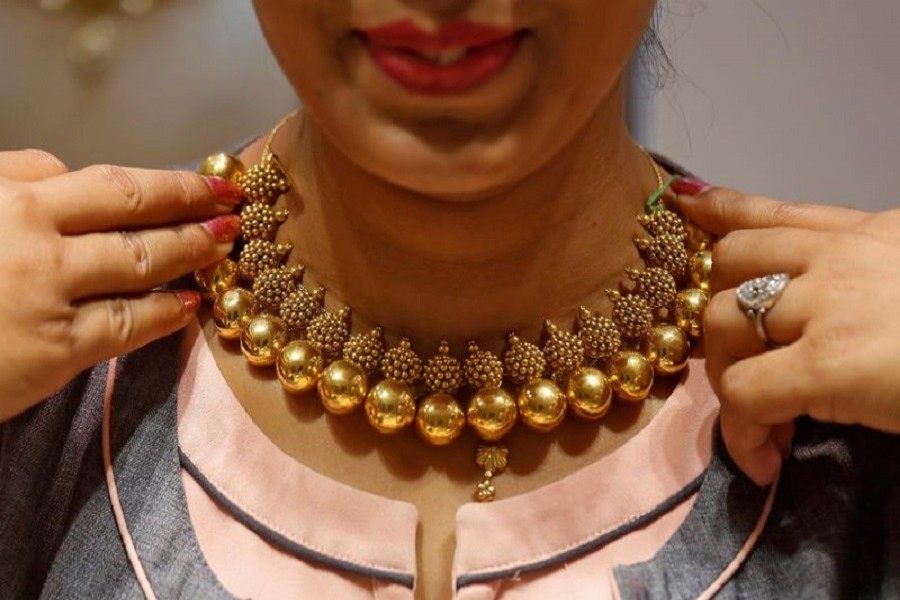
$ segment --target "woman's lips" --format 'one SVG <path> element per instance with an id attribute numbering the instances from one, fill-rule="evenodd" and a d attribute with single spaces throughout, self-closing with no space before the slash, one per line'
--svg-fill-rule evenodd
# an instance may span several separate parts
<path id="1" fill-rule="evenodd" d="M 512 59 L 518 48 L 522 33 L 512 29 L 481 25 L 464 19 L 443 24 L 435 33 L 428 32 L 407 21 L 401 21 L 358 32 L 374 61 L 387 76 L 409 91 L 432 95 L 449 95 L 460 94 L 484 84 L 500 73 Z"/>

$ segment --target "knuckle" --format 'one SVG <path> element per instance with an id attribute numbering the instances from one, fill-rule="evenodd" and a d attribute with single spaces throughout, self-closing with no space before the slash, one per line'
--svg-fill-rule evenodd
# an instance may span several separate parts
<path id="1" fill-rule="evenodd" d="M 173 192 L 170 197 L 176 202 L 180 202 L 185 209 L 189 209 L 202 203 L 204 197 L 198 193 L 198 189 L 196 179 L 196 175 L 188 172 L 180 171 L 174 171 L 165 175 L 170 178 L 170 180 Z"/>
<path id="2" fill-rule="evenodd" d="M 815 207 L 815 205 L 807 202 L 776 202 L 772 208 L 770 213 L 768 225 L 774 226 L 804 221 L 808 215 Z"/>
<path id="3" fill-rule="evenodd" d="M 204 259 L 209 255 L 211 246 L 207 235 L 203 234 L 200 227 L 180 227 L 175 230 L 178 236 L 182 251 L 182 257 L 185 262 L 192 264 L 198 263 Z"/>
<path id="4" fill-rule="evenodd" d="M 735 363 L 722 372 L 719 383 L 719 393 L 721 402 L 735 409 L 740 413 L 744 413 L 748 410 L 747 383 L 743 375 L 743 371 L 740 367 L 740 363 Z"/>
<path id="5" fill-rule="evenodd" d="M 727 328 L 728 319 L 734 308 L 734 299 L 731 294 L 723 293 L 717 293 L 712 296 L 704 312 L 703 321 L 704 330 L 710 338 L 714 338 L 724 332 Z"/>
<path id="6" fill-rule="evenodd" d="M 0 196 L 7 219 L 21 220 L 23 222 L 33 223 L 35 219 L 37 210 L 37 198 L 28 186 L 22 185 L 5 184 L 0 192 Z"/>
<path id="7" fill-rule="evenodd" d="M 53 174 L 62 174 L 68 172 L 68 168 L 62 160 L 53 154 L 47 151 L 38 149 L 28 149 L 23 151 L 25 157 L 28 162 L 42 167 L 47 171 Z"/>
<path id="8" fill-rule="evenodd" d="M 144 203 L 144 195 L 140 184 L 131 170 L 126 168 L 115 165 L 99 165 L 91 168 L 96 169 L 98 174 L 102 179 L 110 184 L 120 195 L 125 202 L 129 212 L 136 215 L 142 211 Z"/>
<path id="9" fill-rule="evenodd" d="M 717 241 L 712 250 L 712 256 L 713 264 L 720 270 L 727 268 L 731 261 L 733 256 L 739 253 L 742 248 L 746 247 L 749 238 L 754 233 L 750 230 L 736 230 L 727 233 Z"/>
<path id="10" fill-rule="evenodd" d="M 152 258 L 150 250 L 145 240 L 139 233 L 127 232 L 118 232 L 120 243 L 131 260 L 133 271 L 139 281 L 143 281 L 149 278 L 152 272 Z"/>
<path id="11" fill-rule="evenodd" d="M 813 371 L 812 375 L 814 380 L 823 381 L 830 376 L 835 358 L 839 364 L 845 354 L 849 341 L 854 339 L 858 332 L 858 327 L 836 323 L 809 327 L 804 337 L 806 342 L 805 347 L 809 359 L 807 367 Z"/>
<path id="12" fill-rule="evenodd" d="M 106 311 L 108 326 L 108 330 L 113 339 L 122 347 L 128 347 L 134 339 L 135 335 L 135 319 L 133 310 L 129 302 L 122 298 L 114 298 L 106 301 Z"/>

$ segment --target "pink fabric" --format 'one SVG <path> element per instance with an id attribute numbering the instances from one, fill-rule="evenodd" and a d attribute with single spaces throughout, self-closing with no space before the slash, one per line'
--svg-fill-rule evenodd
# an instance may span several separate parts
<path id="1" fill-rule="evenodd" d="M 189 326 L 185 351 L 189 353 L 179 384 L 179 440 L 183 451 L 230 500 L 261 521 L 300 544 L 358 564 L 414 573 L 417 512 L 412 505 L 367 494 L 319 475 L 282 453 L 252 422 L 229 389 L 196 323 Z M 680 385 L 650 424 L 616 452 L 568 477 L 530 493 L 489 504 L 467 504 L 458 509 L 454 577 L 519 566 L 559 554 L 652 509 L 696 478 L 710 461 L 717 402 L 705 379 L 701 361 L 693 361 L 686 381 Z M 206 559 L 227 589 L 239 597 L 308 597 L 314 593 L 343 598 L 412 598 L 413 592 L 397 584 L 387 584 L 308 563 L 269 545 L 224 512 L 184 471 L 183 475 L 191 518 Z M 459 591 L 458 598 L 611 598 L 616 592 L 611 576 L 612 566 L 650 559 L 682 523 L 693 503 L 693 497 L 649 525 L 590 554 L 535 574 L 489 585 L 470 585 Z"/>
<path id="2" fill-rule="evenodd" d="M 279 450 L 254 424 L 233 395 L 217 367 L 196 322 L 187 329 L 187 340 L 192 346 L 188 362 L 180 378 L 178 394 L 178 439 L 182 450 L 216 488 L 246 513 L 289 539 L 334 558 L 378 569 L 415 573 L 415 537 L 418 513 L 413 506 L 359 491 L 313 472 Z M 288 566 L 278 577 L 301 586 L 291 589 L 294 598 L 330 589 L 340 598 L 373 597 L 368 584 L 362 584 L 357 577 L 336 574 L 288 556 L 271 547 L 261 548 L 257 536 L 222 513 L 197 485 L 189 482 L 186 488 L 190 513 L 202 551 L 224 586 L 239 597 L 267 597 L 271 579 L 264 576 L 279 564 Z M 379 584 L 383 597 L 391 597 L 393 585 Z M 249 553 L 235 551 L 244 544 L 258 548 L 259 552 Z"/>
<path id="3" fill-rule="evenodd" d="M 780 477 L 780 472 L 770 487 L 764 507 L 754 528 L 738 552 L 715 581 L 699 596 L 697 600 L 710 600 L 716 596 L 741 567 L 747 559 L 760 538 L 771 513 Z"/>
<path id="4" fill-rule="evenodd" d="M 147 600 L 157 600 L 139 557 L 132 537 L 126 522 L 117 487 L 111 453 L 110 428 L 112 409 L 112 402 L 116 373 L 117 360 L 114 356 L 108 363 L 108 372 L 104 400 L 104 409 L 102 423 L 102 452 L 107 489 L 116 525 L 123 543 L 127 558 L 133 569 L 139 585 L 144 595 Z"/>

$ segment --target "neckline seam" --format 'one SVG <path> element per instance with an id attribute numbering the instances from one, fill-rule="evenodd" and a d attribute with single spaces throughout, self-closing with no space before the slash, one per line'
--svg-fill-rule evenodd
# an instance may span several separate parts
<path id="1" fill-rule="evenodd" d="M 706 466 L 701 473 L 678 491 L 664 499 L 649 510 L 637 515 L 633 515 L 604 530 L 592 534 L 585 540 L 545 553 L 543 558 L 510 562 L 506 564 L 489 566 L 458 576 L 455 581 L 455 587 L 457 591 L 467 586 L 535 572 L 597 551 L 664 516 L 698 493 L 708 471 Z"/>

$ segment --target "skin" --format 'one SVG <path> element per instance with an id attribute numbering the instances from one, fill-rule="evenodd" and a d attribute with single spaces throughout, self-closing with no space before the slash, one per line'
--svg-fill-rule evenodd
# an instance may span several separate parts
<path id="1" fill-rule="evenodd" d="M 408 334 L 418 348 L 433 348 L 444 338 L 456 349 L 473 336 L 495 349 L 510 328 L 534 340 L 545 317 L 567 327 L 579 303 L 609 312 L 600 292 L 621 280 L 622 267 L 641 263 L 630 243 L 641 202 L 656 185 L 652 170 L 625 130 L 621 73 L 653 9 L 650 1 L 599 2 L 588 0 L 523 1 L 257 0 L 256 7 L 272 49 L 308 110 L 279 133 L 274 145 L 302 190 L 286 199 L 294 217 L 278 232 L 308 267 L 310 282 L 326 284 L 333 302 L 353 305 L 356 326 L 380 323 L 392 338 Z M 900 334 L 884 309 L 900 300 L 895 274 L 900 223 L 896 212 L 877 215 L 790 204 L 718 190 L 678 202 L 690 217 L 724 239 L 715 252 L 714 298 L 706 317 L 709 374 L 722 399 L 722 428 L 730 453 L 757 483 L 770 482 L 789 442 L 792 420 L 801 414 L 900 432 L 900 385 L 893 365 Z M 8 209 L 0 230 L 8 244 L 0 262 L 0 325 L 7 337 L 0 366 L 1 419 L 15 415 L 63 385 L 82 368 L 170 333 L 188 322 L 192 314 L 176 296 L 145 293 L 146 289 L 224 257 L 231 244 L 214 240 L 208 220 L 232 209 L 200 176 L 99 167 L 69 174 L 60 162 L 40 152 L 0 153 L 0 199 Z M 475 476 L 468 462 L 476 441 L 470 435 L 459 441 L 458 454 L 427 447 L 411 436 L 380 437 L 357 417 L 327 419 L 315 402 L 291 402 L 269 375 L 250 370 L 240 355 L 220 344 L 204 314 L 205 332 L 224 376 L 259 427 L 285 451 L 316 470 L 367 490 L 418 504 L 421 517 L 419 597 L 443 597 L 448 589 L 454 509 L 470 498 Z M 371 66 L 349 30 L 409 17 L 426 26 L 460 14 L 481 22 L 526 27 L 532 32 L 510 72 L 465 96 L 425 100 L 393 85 Z M 548 437 L 519 430 L 508 440 L 517 466 L 497 481 L 506 495 L 522 493 L 563 476 L 617 448 L 652 418 L 659 400 L 619 407 L 601 424 L 583 427 L 568 422 Z M 767 320 L 773 338 L 789 346 L 767 352 L 735 304 L 733 288 L 746 278 L 783 270 L 798 276 Z M 242 157 L 250 164 L 258 159 L 262 144 L 255 144 Z M 658 387 L 653 397 L 664 398 L 670 390 Z"/>

